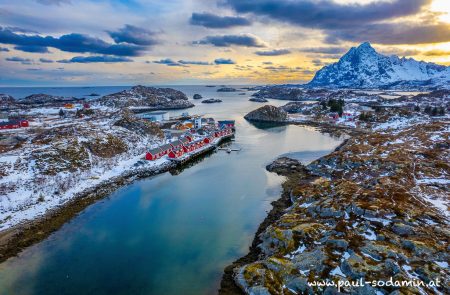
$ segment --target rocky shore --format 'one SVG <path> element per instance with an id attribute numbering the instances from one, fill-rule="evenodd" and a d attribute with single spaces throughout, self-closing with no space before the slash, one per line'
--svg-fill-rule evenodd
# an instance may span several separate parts
<path id="1" fill-rule="evenodd" d="M 441 286 L 412 286 L 390 287 L 367 284 L 363 287 L 342 287 L 341 292 L 355 294 L 448 294 L 449 261 L 448 202 L 450 166 L 445 162 L 449 157 L 449 121 L 443 121 L 377 128 L 372 132 L 354 134 L 332 153 L 313 162 L 306 167 L 291 159 L 282 158 L 267 166 L 269 170 L 286 176 L 287 180 L 283 185 L 283 193 L 280 199 L 273 203 L 273 209 L 257 231 L 249 253 L 226 268 L 221 285 L 220 294 L 337 294 L 337 289 L 331 286 L 311 286 L 313 282 L 322 281 L 337 282 L 341 280 L 370 282 L 375 281 L 387 281 L 391 278 L 395 281 L 421 280 L 426 284 L 440 280 Z"/>

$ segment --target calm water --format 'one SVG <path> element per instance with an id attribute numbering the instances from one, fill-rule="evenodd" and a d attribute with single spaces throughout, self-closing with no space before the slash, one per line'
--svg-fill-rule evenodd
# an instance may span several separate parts
<path id="1" fill-rule="evenodd" d="M 214 88 L 194 86 L 176 87 L 190 96 L 200 92 L 205 98 L 216 97 L 225 100 L 220 104 L 199 104 L 188 112 L 210 115 L 220 119 L 235 119 L 237 123 L 236 141 L 232 145 L 243 149 L 239 152 L 229 154 L 219 151 L 175 176 L 168 173 L 136 182 L 115 192 L 109 197 L 89 207 L 46 240 L 24 251 L 19 257 L 11 259 L 0 265 L 0 294 L 186 294 L 213 294 L 217 291 L 224 267 L 237 258 L 246 254 L 256 229 L 270 208 L 270 202 L 279 197 L 283 178 L 264 170 L 264 166 L 279 155 L 288 154 L 307 162 L 327 153 L 337 145 L 338 141 L 313 130 L 296 126 L 288 126 L 265 129 L 258 129 L 241 118 L 249 111 L 261 105 L 248 101 L 248 96 L 235 93 L 216 93 Z M 271 100 L 270 104 L 281 105 L 287 102 Z M 106 93 L 92 87 L 88 92 Z M 22 90 L 22 94 L 33 93 L 34 89 Z M 55 94 L 70 90 L 55 89 Z M 171 114 L 177 114 L 184 111 L 176 111 Z M 87 91 L 77 89 L 78 93 Z"/>

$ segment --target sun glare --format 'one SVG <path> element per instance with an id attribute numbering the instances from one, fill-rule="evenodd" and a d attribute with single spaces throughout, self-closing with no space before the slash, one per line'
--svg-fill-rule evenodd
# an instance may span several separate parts
<path id="1" fill-rule="evenodd" d="M 431 5 L 431 10 L 435 12 L 441 12 L 442 14 L 439 18 L 440 20 L 445 22 L 450 23 L 450 1 L 448 0 L 434 0 Z"/>

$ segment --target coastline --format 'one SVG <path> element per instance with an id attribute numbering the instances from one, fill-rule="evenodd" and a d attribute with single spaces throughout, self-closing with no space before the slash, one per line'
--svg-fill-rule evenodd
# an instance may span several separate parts
<path id="1" fill-rule="evenodd" d="M 236 283 L 234 277 L 234 270 L 247 264 L 252 263 L 258 260 L 262 250 L 258 246 L 262 241 L 260 238 L 260 234 L 264 232 L 268 227 L 278 220 L 293 203 L 291 198 L 292 184 L 299 180 L 299 174 L 291 174 L 289 175 L 285 175 L 286 179 L 282 185 L 282 192 L 280 197 L 271 203 L 272 207 L 263 221 L 261 222 L 256 231 L 248 252 L 245 256 L 241 257 L 234 261 L 229 265 L 225 267 L 218 292 L 219 295 L 227 295 L 246 294 Z M 298 125 L 311 126 L 317 128 L 319 132 L 326 133 L 330 133 L 334 131 L 333 126 L 324 125 L 319 123 L 312 124 L 306 123 L 292 123 L 290 124 Z M 325 156 L 316 159 L 316 161 L 325 157 L 335 151 L 339 151 L 340 148 L 348 142 L 348 139 L 344 139 L 335 149 Z M 317 178 L 311 175 L 305 174 L 300 176 L 307 177 L 302 181 L 311 182 Z M 346 134 L 350 134 L 350 128 L 346 127 L 337 127 Z M 353 132 L 358 133 L 354 129 Z"/>
<path id="2" fill-rule="evenodd" d="M 443 120 L 430 123 L 421 122 L 396 129 L 371 132 L 362 130 L 352 134 L 330 153 L 314 161 L 303 170 L 298 171 L 294 166 L 286 165 L 276 172 L 286 176 L 281 197 L 272 203 L 273 207 L 256 232 L 248 253 L 225 268 L 218 293 L 222 295 L 261 292 L 279 293 L 291 288 L 296 292 L 319 292 L 306 284 L 310 278 L 291 279 L 304 274 L 291 273 L 295 263 L 319 269 L 312 279 L 332 279 L 336 272 L 343 273 L 340 277 L 354 278 L 355 274 L 370 275 L 369 279 L 385 280 L 386 274 L 395 275 L 395 280 L 406 280 L 411 277 L 413 271 L 417 272 L 421 280 L 428 281 L 445 273 L 446 247 L 440 242 L 448 238 L 447 233 L 439 228 L 448 223 L 448 216 L 445 212 L 445 195 L 439 200 L 439 190 L 445 194 L 445 182 L 437 169 L 447 169 L 448 165 L 442 164 L 442 155 L 435 151 L 445 147 L 443 134 L 448 131 L 448 121 Z M 383 264 L 381 259 L 367 254 L 368 249 L 384 256 L 386 251 L 395 257 L 399 253 L 398 263 L 401 267 L 385 270 L 390 264 Z M 417 153 L 427 155 L 427 162 L 423 165 L 416 157 Z M 348 226 L 340 227 L 343 222 L 353 223 L 357 219 L 362 220 L 347 231 Z M 431 189 L 436 198 L 428 197 L 421 192 Z M 385 174 L 392 166 L 397 167 L 393 176 Z M 422 144 L 416 145 L 406 139 L 417 138 Z M 407 293 L 417 289 L 406 287 L 399 290 Z M 332 229 L 314 232 L 314 226 Z M 427 265 L 428 273 L 420 273 L 423 264 Z M 371 195 L 370 185 L 374 186 L 378 195 Z M 398 174 L 406 180 L 399 187 Z M 334 257 L 342 252 L 346 250 L 342 259 Z M 377 267 L 378 272 L 366 271 L 372 267 Z M 338 217 L 344 217 L 343 221 L 332 223 Z M 428 171 L 428 166 L 441 168 Z M 311 230 L 312 236 L 301 234 Z M 352 176 L 341 177 L 346 173 L 353 173 Z M 327 128 L 322 128 L 323 133 L 331 131 Z M 416 198 L 417 191 L 423 200 Z M 408 170 L 411 165 L 416 168 L 412 171 Z M 314 249 L 305 251 L 305 246 Z M 376 182 L 373 175 L 379 175 Z"/>
<path id="3" fill-rule="evenodd" d="M 186 166 L 189 166 L 191 162 L 206 156 L 216 151 L 217 147 L 231 138 L 231 136 L 221 138 L 218 142 L 203 149 L 197 153 L 191 155 L 184 162 L 178 163 L 170 161 L 164 162 L 161 165 L 128 170 L 118 176 L 113 177 L 83 191 L 78 193 L 72 198 L 62 205 L 47 211 L 46 213 L 35 218 L 15 225 L 0 232 L 0 263 L 1 263 L 12 257 L 17 256 L 22 250 L 39 242 L 45 239 L 89 206 L 102 199 L 121 188 L 132 183 L 137 180 L 143 179 L 158 175 L 173 170 L 182 169 Z"/>

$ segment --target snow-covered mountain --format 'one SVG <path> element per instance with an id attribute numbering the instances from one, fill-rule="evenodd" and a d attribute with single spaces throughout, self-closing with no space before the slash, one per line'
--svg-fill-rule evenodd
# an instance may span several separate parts
<path id="1" fill-rule="evenodd" d="M 417 61 L 411 58 L 400 58 L 394 55 L 387 56 L 377 53 L 370 43 L 366 42 L 357 47 L 353 47 L 337 62 L 324 67 L 316 73 L 312 81 L 306 86 L 317 87 L 350 88 L 423 88 L 449 87 L 450 81 L 450 67 L 421 61 Z"/>

